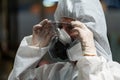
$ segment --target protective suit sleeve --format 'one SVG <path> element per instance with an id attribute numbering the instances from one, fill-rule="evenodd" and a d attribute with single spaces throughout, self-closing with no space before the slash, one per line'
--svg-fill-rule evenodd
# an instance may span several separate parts
<path id="1" fill-rule="evenodd" d="M 31 40 L 32 36 L 27 36 L 29 37 L 25 37 L 22 41 L 19 47 L 16 55 L 14 64 L 13 69 L 9 76 L 8 80 L 20 80 L 19 77 L 23 72 L 29 69 L 35 68 L 37 65 L 39 61 L 44 55 L 47 51 L 48 49 L 48 47 L 41 48 L 41 49 L 38 47 L 30 46 L 31 42 Z"/>
<path id="2" fill-rule="evenodd" d="M 105 58 L 101 56 L 100 57 L 96 56 L 85 56 L 80 59 L 79 60 L 77 63 L 77 67 L 79 71 L 78 76 L 78 80 L 82 80 L 80 79 L 85 80 L 120 80 L 119 73 L 120 75 L 120 64 L 119 64 L 115 62 L 114 62 L 110 61 L 112 62 L 107 62 Z"/>

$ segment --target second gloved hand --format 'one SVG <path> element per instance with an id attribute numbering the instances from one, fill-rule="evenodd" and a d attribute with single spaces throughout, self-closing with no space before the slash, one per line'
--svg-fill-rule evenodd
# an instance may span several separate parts
<path id="1" fill-rule="evenodd" d="M 49 43 L 51 39 L 54 35 L 55 34 L 51 27 L 51 24 L 49 20 L 47 19 L 45 19 L 38 24 L 33 27 L 32 41 L 32 46 L 40 47 L 43 48 L 41 47 L 46 47 Z"/>
<path id="2" fill-rule="evenodd" d="M 74 38 L 77 39 L 79 39 L 81 43 L 82 47 L 83 55 L 86 56 L 95 56 L 96 54 L 96 50 L 93 37 L 93 33 L 87 28 L 87 26 L 79 21 L 72 21 L 71 23 L 74 28 L 72 30 L 70 35 Z"/>

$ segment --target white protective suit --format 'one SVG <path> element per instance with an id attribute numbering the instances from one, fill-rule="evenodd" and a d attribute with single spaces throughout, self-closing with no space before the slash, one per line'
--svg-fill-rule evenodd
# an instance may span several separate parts
<path id="1" fill-rule="evenodd" d="M 39 67 L 36 67 L 41 59 L 45 57 L 43 56 L 47 56 L 47 53 L 49 46 L 48 47 L 40 48 L 32 46 L 30 46 L 31 42 L 31 37 L 33 36 L 28 36 L 23 39 L 18 50 L 16 55 L 14 64 L 13 69 L 10 75 L 9 76 L 8 80 L 120 80 L 120 75 L 119 77 L 120 71 L 120 66 L 117 62 L 113 62 L 112 59 L 112 57 L 109 45 L 106 34 L 106 25 L 104 17 L 104 14 L 101 6 L 99 0 L 59 0 L 58 6 L 55 13 L 55 20 L 58 21 L 59 21 L 61 17 L 66 16 L 64 17 L 69 17 L 74 18 L 81 21 L 81 22 L 85 23 L 88 28 L 93 32 L 94 36 L 95 46 L 97 51 L 97 55 L 99 56 L 82 56 L 82 52 L 80 49 L 80 43 L 77 44 L 67 50 L 68 52 L 68 56 L 71 61 L 77 61 L 76 65 L 71 62 L 56 62 L 49 64 L 44 65 Z"/>

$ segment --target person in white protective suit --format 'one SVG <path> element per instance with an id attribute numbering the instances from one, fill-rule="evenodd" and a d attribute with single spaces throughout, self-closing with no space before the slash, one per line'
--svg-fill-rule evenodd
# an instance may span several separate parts
<path id="1" fill-rule="evenodd" d="M 72 25 L 72 29 L 68 30 L 67 29 L 64 25 L 61 29 L 57 28 L 57 32 L 52 29 L 51 25 L 51 21 L 47 19 L 45 19 L 38 24 L 33 27 L 33 34 L 30 36 L 25 37 L 22 41 L 16 55 L 14 64 L 13 69 L 9 76 L 8 80 L 120 80 L 120 75 L 119 77 L 120 71 L 120 64 L 117 64 L 119 63 L 113 61 L 106 33 L 107 33 L 106 26 L 106 24 L 103 11 L 100 3 L 99 0 L 59 0 L 57 8 L 55 12 L 55 21 L 58 22 L 68 22 Z M 62 60 L 58 59 L 56 60 L 51 57 L 51 48 L 54 42 L 53 39 L 59 40 L 59 41 L 65 45 L 66 44 L 70 44 L 66 51 L 68 59 L 69 60 Z M 65 55 L 62 52 L 61 55 Z M 67 20 L 72 19 L 69 21 Z"/>

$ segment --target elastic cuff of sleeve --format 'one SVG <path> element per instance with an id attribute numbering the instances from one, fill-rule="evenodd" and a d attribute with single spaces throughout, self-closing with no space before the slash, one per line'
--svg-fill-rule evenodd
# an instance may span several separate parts
<path id="1" fill-rule="evenodd" d="M 96 56 L 97 55 L 96 50 L 96 48 L 92 48 L 92 47 L 88 49 L 87 48 L 84 52 L 83 50 L 83 55 L 86 56 Z"/>

